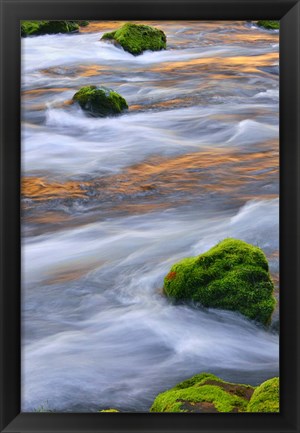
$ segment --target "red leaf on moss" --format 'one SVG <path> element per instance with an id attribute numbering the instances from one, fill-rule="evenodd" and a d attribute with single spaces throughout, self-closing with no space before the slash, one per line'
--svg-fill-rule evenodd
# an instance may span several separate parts
<path id="1" fill-rule="evenodd" d="M 169 272 L 166 277 L 167 280 L 171 280 L 175 279 L 177 273 L 174 271 L 173 272 Z"/>

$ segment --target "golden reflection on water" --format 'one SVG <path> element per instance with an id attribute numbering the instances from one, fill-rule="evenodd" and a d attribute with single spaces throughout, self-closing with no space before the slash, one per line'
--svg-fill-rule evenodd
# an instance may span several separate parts
<path id="1" fill-rule="evenodd" d="M 74 180 L 61 183 L 57 182 L 52 182 L 40 177 L 23 177 L 22 182 L 22 198 L 29 198 L 35 201 L 43 201 L 58 198 L 86 198 L 88 189 L 108 194 L 112 197 L 121 194 L 125 196 L 131 196 L 140 192 L 147 192 L 157 197 L 177 192 L 197 193 L 202 192 L 222 192 L 231 195 L 240 193 L 240 188 L 250 182 L 263 181 L 278 175 L 278 152 L 273 150 L 269 150 L 252 153 L 241 153 L 218 148 L 179 156 L 171 158 L 159 157 L 154 157 L 145 162 L 137 164 L 125 169 L 122 173 L 98 179 L 83 182 Z M 253 196 L 253 192 L 249 189 L 248 195 L 244 192 L 244 198 Z"/>
<path id="2" fill-rule="evenodd" d="M 47 279 L 47 274 L 45 275 L 44 284 L 49 285 L 59 284 L 63 284 L 68 282 L 75 281 L 80 278 L 87 274 L 90 270 L 94 269 L 95 263 L 89 265 L 83 266 L 77 263 L 76 270 L 73 266 L 68 268 L 68 266 L 63 267 L 53 270 L 52 269 Z M 97 264 L 101 265 L 98 261 Z"/>
<path id="3" fill-rule="evenodd" d="M 90 66 L 85 66 L 80 68 L 80 76 L 85 77 L 91 77 L 99 75 L 100 71 L 103 71 L 104 68 L 98 65 L 88 65 Z"/>
<path id="4" fill-rule="evenodd" d="M 179 98 L 171 99 L 166 101 L 162 101 L 154 103 L 139 105 L 138 104 L 129 106 L 129 111 L 134 111 L 143 110 L 147 108 L 155 109 L 156 108 L 171 108 L 182 107 L 187 105 L 191 105 L 194 102 L 192 98 L 188 97 L 184 98 Z"/>
<path id="5" fill-rule="evenodd" d="M 69 181 L 62 183 L 54 182 L 50 182 L 43 178 L 39 177 L 23 177 L 21 183 L 21 193 L 24 198 L 29 198 L 33 200 L 42 201 L 50 200 L 56 198 L 65 198 L 69 197 L 76 198 L 83 198 L 85 194 L 82 188 L 86 183 L 73 181 Z"/>
<path id="6" fill-rule="evenodd" d="M 34 217 L 30 219 L 38 224 L 57 224 L 64 223 L 71 220 L 72 218 L 71 216 L 61 212 L 61 211 L 56 210 L 54 211 L 48 211 L 45 213 L 37 215 L 34 215 Z"/>
<path id="7" fill-rule="evenodd" d="M 69 90 L 69 88 L 66 88 L 61 87 L 57 88 L 43 88 L 33 89 L 27 90 L 22 92 L 22 98 L 31 99 L 32 99 L 38 96 L 42 96 L 47 95 L 53 93 L 58 93 Z"/>
<path id="8" fill-rule="evenodd" d="M 191 59 L 184 61 L 180 60 L 178 61 L 161 63 L 152 67 L 152 71 L 167 72 L 169 73 L 178 71 L 178 69 L 187 69 L 191 67 L 203 66 L 204 70 L 209 70 L 210 72 L 214 69 L 218 70 L 220 69 L 228 71 L 236 70 L 237 73 L 247 73 L 256 72 L 256 68 L 268 65 L 272 65 L 279 61 L 279 53 L 267 53 L 254 56 L 239 56 L 217 57 L 207 57 Z M 218 72 L 216 79 L 220 77 Z M 222 77 L 228 78 L 227 74 Z"/>
<path id="9" fill-rule="evenodd" d="M 82 27 L 80 29 L 80 33 L 106 32 L 117 30 L 119 28 L 124 24 L 128 22 L 129 21 L 124 21 L 120 20 L 116 21 L 111 21 L 108 20 L 104 21 L 91 21 L 88 26 Z M 158 28 L 162 28 L 165 22 L 159 21 L 149 22 L 151 21 L 140 21 L 130 20 L 131 23 L 150 25 L 154 25 Z M 172 23 L 172 21 L 168 21 L 165 23 Z"/>
<path id="10" fill-rule="evenodd" d="M 234 38 L 232 33 L 222 33 L 222 40 L 226 43 L 232 44 L 235 43 L 247 43 L 251 42 L 255 43 L 259 43 L 267 41 L 272 42 L 278 40 L 278 33 L 268 32 L 264 31 L 260 28 L 251 28 L 251 31 L 244 32 L 247 25 L 245 21 L 238 21 L 234 20 L 222 21 L 212 20 L 214 21 L 200 20 L 191 21 L 171 20 L 165 21 L 161 20 L 147 21 L 143 21 L 129 20 L 133 23 L 154 26 L 163 30 L 168 34 L 168 29 L 172 29 L 173 34 L 178 30 L 181 35 L 194 35 L 198 28 L 200 32 L 207 30 L 211 31 L 209 37 L 219 37 L 219 33 L 220 29 L 234 29 L 238 31 L 242 31 L 242 33 L 234 32 Z M 80 28 L 80 33 L 107 32 L 116 30 L 128 21 L 108 21 L 91 21 L 88 26 Z"/>

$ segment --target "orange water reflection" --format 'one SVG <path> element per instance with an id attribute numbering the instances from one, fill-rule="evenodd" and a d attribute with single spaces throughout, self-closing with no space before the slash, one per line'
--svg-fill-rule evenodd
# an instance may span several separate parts
<path id="1" fill-rule="evenodd" d="M 91 189 L 103 193 L 109 193 L 112 198 L 114 194 L 122 194 L 126 196 L 130 196 L 141 191 L 150 193 L 154 196 L 168 195 L 170 191 L 193 193 L 209 191 L 222 192 L 229 194 L 235 194 L 239 192 L 239 188 L 250 182 L 262 181 L 278 175 L 279 157 L 278 152 L 269 148 L 277 148 L 269 143 L 265 145 L 266 150 L 254 153 L 245 153 L 218 148 L 179 156 L 171 158 L 159 157 L 154 157 L 145 162 L 131 166 L 119 174 L 84 182 L 71 180 L 61 183 L 48 181 L 44 178 L 26 177 L 22 178 L 22 193 L 23 197 L 38 201 L 42 201 L 57 198 L 82 198 L 87 197 L 86 191 Z M 253 191 L 249 190 L 248 196 L 244 191 L 244 196 L 253 197 Z"/>
<path id="2" fill-rule="evenodd" d="M 39 177 L 23 177 L 21 184 L 21 193 L 23 197 L 28 198 L 35 200 L 41 201 L 50 200 L 56 198 L 64 198 L 68 197 L 77 198 L 83 198 L 85 195 L 82 188 L 86 183 L 79 182 L 73 181 L 69 181 L 62 183 L 54 182 L 50 182 L 43 178 Z"/>

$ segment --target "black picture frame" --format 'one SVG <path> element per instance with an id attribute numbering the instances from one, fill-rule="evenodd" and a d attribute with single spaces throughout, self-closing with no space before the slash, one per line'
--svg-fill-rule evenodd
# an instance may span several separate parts
<path id="1" fill-rule="evenodd" d="M 300 404 L 299 395 L 299 312 L 299 244 L 300 240 L 299 221 L 299 194 L 300 166 L 299 161 L 300 81 L 300 3 L 294 0 L 210 0 L 148 1 L 50 0 L 1 0 L 1 247 L 1 378 L 1 412 L 0 429 L 2 433 L 33 432 L 135 432 L 140 433 L 179 432 L 271 432 L 292 433 L 300 432 L 299 411 Z M 280 273 L 281 277 L 280 336 L 280 413 L 240 414 L 176 414 L 114 413 L 92 414 L 20 413 L 20 283 L 21 279 L 20 262 L 20 23 L 21 19 L 57 19 L 170 20 L 244 20 L 273 19 L 280 20 Z"/>

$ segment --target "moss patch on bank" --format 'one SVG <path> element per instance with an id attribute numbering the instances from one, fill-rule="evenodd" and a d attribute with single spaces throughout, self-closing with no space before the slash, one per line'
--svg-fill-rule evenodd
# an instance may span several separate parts
<path id="1" fill-rule="evenodd" d="M 279 412 L 279 378 L 275 377 L 264 382 L 259 386 L 255 390 L 251 398 L 247 408 L 247 412 Z"/>
<path id="2" fill-rule="evenodd" d="M 149 412 L 178 412 L 201 413 L 228 412 L 267 412 L 272 413 L 279 412 L 279 378 L 277 377 L 267 380 L 257 387 L 249 385 L 226 382 L 212 374 L 206 373 L 202 373 L 194 376 L 180 383 L 173 388 L 162 393 L 157 396 Z"/>
<path id="3" fill-rule="evenodd" d="M 97 86 L 85 86 L 75 93 L 73 97 L 73 101 L 78 103 L 82 109 L 86 111 L 90 114 L 94 116 L 101 117 L 120 114 L 124 110 L 128 108 L 126 100 L 120 95 L 116 92 L 111 89 L 105 87 Z"/>
<path id="4" fill-rule="evenodd" d="M 139 25 L 130 23 L 126 23 L 119 29 L 113 32 L 106 33 L 102 36 L 101 40 L 106 40 L 114 42 L 122 46 L 124 50 L 129 52 L 134 55 L 138 55 L 147 50 L 156 51 L 166 49 L 166 36 L 162 30 L 150 26 L 144 25 Z"/>
<path id="5" fill-rule="evenodd" d="M 155 400 L 149 412 L 192 412 L 196 413 L 215 412 L 245 412 L 247 408 L 248 402 L 254 390 L 253 386 L 230 383 L 224 381 L 212 374 L 202 373 L 180 383 L 173 388 L 158 395 Z"/>
<path id="6" fill-rule="evenodd" d="M 274 286 L 270 276 L 267 258 L 261 249 L 240 240 L 229 238 L 222 241 L 205 253 L 198 256 L 184 259 L 173 265 L 164 280 L 164 293 L 173 300 L 182 302 L 192 301 L 200 304 L 205 307 L 229 310 L 239 312 L 248 318 L 259 322 L 265 325 L 270 323 L 271 317 L 276 301 L 273 295 Z"/>
<path id="7" fill-rule="evenodd" d="M 103 412 L 108 413 L 118 413 L 120 412 L 116 409 L 110 408 L 112 409 L 107 409 L 99 411 L 101 413 L 105 413 Z"/>
<path id="8" fill-rule="evenodd" d="M 75 20 L 77 21 L 72 21 L 76 23 L 81 27 L 85 27 L 88 26 L 90 22 L 85 20 Z"/>
<path id="9" fill-rule="evenodd" d="M 264 28 L 268 30 L 278 30 L 280 27 L 280 22 L 276 20 L 259 20 L 258 22 L 257 20 L 257 25 L 260 27 Z"/>
<path id="10" fill-rule="evenodd" d="M 63 20 L 59 21 L 53 21 L 38 20 L 34 21 L 21 21 L 21 36 L 26 37 L 24 36 L 40 35 L 49 34 L 66 33 L 75 32 L 79 30 L 79 22 L 75 21 L 67 21 Z"/>

